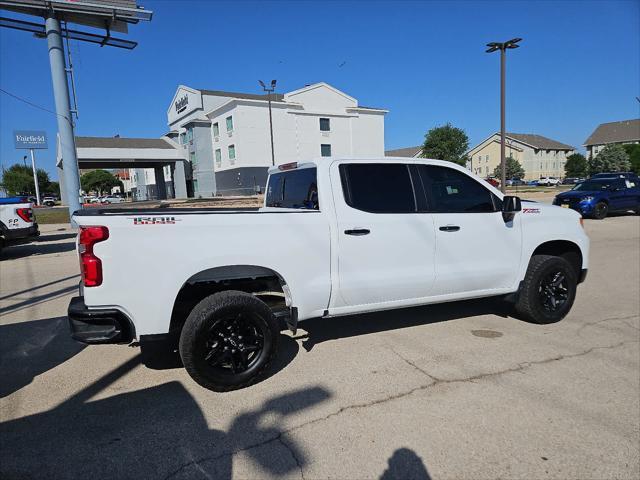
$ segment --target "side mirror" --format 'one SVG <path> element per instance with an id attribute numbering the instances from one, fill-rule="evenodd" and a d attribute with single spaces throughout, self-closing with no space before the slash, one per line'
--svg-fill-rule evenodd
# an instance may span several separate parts
<path id="1" fill-rule="evenodd" d="M 520 197 L 514 196 L 504 196 L 503 199 L 502 216 L 505 223 L 512 221 L 514 218 L 516 213 L 522 210 L 521 201 Z"/>

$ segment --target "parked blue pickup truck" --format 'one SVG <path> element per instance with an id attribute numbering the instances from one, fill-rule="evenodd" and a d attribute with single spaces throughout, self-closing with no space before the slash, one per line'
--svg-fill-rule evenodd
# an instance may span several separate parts
<path id="1" fill-rule="evenodd" d="M 571 190 L 558 194 L 555 198 L 553 204 L 579 211 L 583 216 L 602 220 L 612 211 L 634 211 L 640 214 L 640 178 L 632 177 L 611 177 L 603 177 L 591 178 L 577 185 Z"/>

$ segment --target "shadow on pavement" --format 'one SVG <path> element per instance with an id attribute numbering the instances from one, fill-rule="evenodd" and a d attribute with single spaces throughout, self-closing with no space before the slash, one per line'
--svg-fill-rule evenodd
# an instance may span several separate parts
<path id="1" fill-rule="evenodd" d="M 39 255 L 61 253 L 67 252 L 75 250 L 75 242 L 53 243 L 41 243 L 37 242 L 27 244 L 10 246 L 2 249 L 0 255 L 3 260 L 7 259 L 16 259 L 33 255 Z"/>
<path id="2" fill-rule="evenodd" d="M 140 339 L 141 357 L 141 362 L 148 368 L 156 370 L 164 370 L 178 368 L 184 368 L 175 341 L 173 344 L 169 341 L 146 341 L 144 336 Z M 264 381 L 281 371 L 295 358 L 299 350 L 299 344 L 291 337 L 280 333 L 278 349 L 276 357 L 266 374 L 261 381 Z"/>
<path id="3" fill-rule="evenodd" d="M 240 450 L 266 475 L 278 476 L 298 472 L 307 462 L 304 451 L 288 438 L 286 445 L 280 438 L 283 433 L 282 419 L 312 407 L 330 398 L 330 393 L 319 387 L 307 388 L 278 396 L 237 415 L 226 432 L 209 427 L 207 420 L 196 401 L 179 382 L 171 382 L 141 390 L 117 394 L 96 400 L 90 400 L 141 363 L 138 355 L 51 410 L 0 424 L 3 447 L 0 451 L 0 478 L 160 478 L 166 479 L 207 478 L 226 479 L 232 477 L 232 457 Z"/>
<path id="4" fill-rule="evenodd" d="M 53 234 L 42 234 L 39 236 L 37 241 L 40 242 L 55 241 L 67 239 L 72 238 L 74 238 L 78 235 L 74 232 L 69 232 L 71 233 Z"/>
<path id="5" fill-rule="evenodd" d="M 317 344 L 331 340 L 423 325 L 487 314 L 498 315 L 507 318 L 511 313 L 509 305 L 500 297 L 487 298 L 438 304 L 425 306 L 383 311 L 373 313 L 330 318 L 319 318 L 306 320 L 300 323 L 300 327 L 309 333 L 302 343 L 304 350 L 309 351 Z M 296 337 L 300 339 L 306 337 Z"/>
<path id="6" fill-rule="evenodd" d="M 388 461 L 388 466 L 380 478 L 380 480 L 431 480 L 429 473 L 421 458 L 412 450 L 407 448 L 400 448 L 394 452 L 392 456 Z"/>
<path id="7" fill-rule="evenodd" d="M 51 300 L 68 294 L 69 293 L 78 291 L 78 285 L 73 285 L 65 287 L 44 294 L 33 296 L 28 299 L 14 303 L 6 307 L 0 308 L 0 314 L 12 313 L 36 304 L 44 303 Z"/>
<path id="8" fill-rule="evenodd" d="M 81 275 L 76 274 L 62 278 L 26 289 L 19 291 L 0 297 L 0 300 L 4 300 L 20 295 L 37 290 L 49 286 L 69 280 L 76 278 L 79 280 Z"/>
<path id="9" fill-rule="evenodd" d="M 83 349 L 84 345 L 74 341 L 70 337 L 66 317 L 57 317 L 47 319 L 4 325 L 0 325 L 0 398 L 7 396 L 29 384 L 37 376 L 63 363 L 77 354 Z"/>

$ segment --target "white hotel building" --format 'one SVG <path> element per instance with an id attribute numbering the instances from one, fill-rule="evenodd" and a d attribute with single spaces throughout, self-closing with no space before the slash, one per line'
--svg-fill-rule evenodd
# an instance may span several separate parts
<path id="1" fill-rule="evenodd" d="M 189 196 L 206 197 L 217 195 L 252 194 L 264 188 L 268 169 L 272 163 L 268 102 L 267 95 L 193 89 L 186 86 L 179 86 L 167 112 L 169 132 L 166 136 L 178 144 L 192 172 L 186 172 L 187 190 Z M 275 159 L 275 165 L 330 156 L 384 156 L 384 117 L 388 110 L 359 106 L 358 100 L 325 83 L 318 83 L 283 94 L 272 94 L 271 100 Z"/>

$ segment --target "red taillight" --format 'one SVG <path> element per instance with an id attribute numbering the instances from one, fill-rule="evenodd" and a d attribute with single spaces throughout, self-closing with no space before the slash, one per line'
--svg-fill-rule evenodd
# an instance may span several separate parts
<path id="1" fill-rule="evenodd" d="M 100 259 L 93 254 L 93 246 L 97 243 L 105 240 L 109 238 L 109 232 L 107 227 L 101 226 L 91 226 L 89 227 L 81 227 L 79 235 L 79 249 L 83 282 L 85 287 L 92 287 L 101 285 L 103 279 L 102 274 L 102 264 Z"/>
<path id="2" fill-rule="evenodd" d="M 16 214 L 23 220 L 28 223 L 31 223 L 33 220 L 33 213 L 31 208 L 19 208 L 17 209 L 16 210 Z"/>

